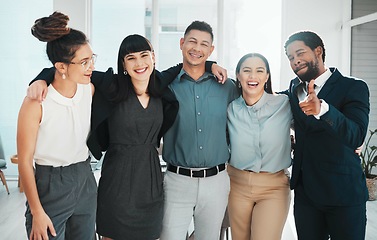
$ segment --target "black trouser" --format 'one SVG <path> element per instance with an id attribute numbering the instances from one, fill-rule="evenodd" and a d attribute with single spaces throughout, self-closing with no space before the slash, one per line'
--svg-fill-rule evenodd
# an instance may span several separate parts
<path id="1" fill-rule="evenodd" d="M 307 197 L 301 184 L 300 184 L 295 188 L 294 195 L 294 214 L 297 234 L 299 240 L 327 240 L 330 236 L 332 240 L 365 240 L 366 222 L 366 203 L 349 206 L 323 206 L 315 203 Z"/>

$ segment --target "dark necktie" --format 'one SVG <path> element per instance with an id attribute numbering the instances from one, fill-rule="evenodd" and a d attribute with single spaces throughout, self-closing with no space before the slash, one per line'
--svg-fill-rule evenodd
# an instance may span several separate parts
<path id="1" fill-rule="evenodd" d="M 304 88 L 305 89 L 303 89 L 306 95 L 309 95 L 309 93 L 308 89 L 309 83 L 305 83 Z M 317 86 L 315 83 L 314 86 L 314 90 L 315 90 Z"/>

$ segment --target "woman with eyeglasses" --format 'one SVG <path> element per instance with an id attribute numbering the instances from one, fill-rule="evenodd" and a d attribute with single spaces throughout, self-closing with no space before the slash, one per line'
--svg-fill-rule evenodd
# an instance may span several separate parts
<path id="1" fill-rule="evenodd" d="M 90 127 L 92 97 L 95 89 L 91 83 L 91 76 L 94 69 L 95 56 L 84 33 L 66 26 L 69 20 L 68 16 L 58 12 L 54 13 L 48 17 L 37 19 L 31 30 L 33 35 L 39 40 L 47 43 L 47 55 L 56 69 L 52 83 L 48 88 L 48 93 L 44 101 L 40 103 L 36 100 L 25 98 L 19 111 L 17 135 L 17 148 L 20 178 L 24 187 L 27 200 L 26 207 L 26 228 L 29 239 L 71 239 L 90 240 L 94 239 L 97 188 L 95 179 L 91 170 L 89 152 L 86 142 Z"/>

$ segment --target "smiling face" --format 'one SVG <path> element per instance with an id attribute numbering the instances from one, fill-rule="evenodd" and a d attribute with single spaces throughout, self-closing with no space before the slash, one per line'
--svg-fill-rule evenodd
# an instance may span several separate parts
<path id="1" fill-rule="evenodd" d="M 144 51 L 132 53 L 127 54 L 124 58 L 124 69 L 127 71 L 131 78 L 131 81 L 149 81 L 149 80 L 154 68 L 154 63 L 155 61 L 153 52 L 146 50 L 148 51 Z"/>
<path id="2" fill-rule="evenodd" d="M 322 63 L 321 58 L 322 60 L 322 51 L 321 47 L 318 47 L 313 50 L 309 47 L 302 41 L 294 41 L 288 45 L 286 49 L 286 53 L 288 58 L 290 62 L 290 66 L 297 76 L 303 81 L 309 81 L 318 77 L 322 73 L 321 69 Z"/>
<path id="3" fill-rule="evenodd" d="M 180 49 L 182 50 L 183 60 L 184 65 L 193 66 L 204 66 L 205 62 L 211 54 L 214 48 L 212 44 L 212 39 L 211 34 L 207 32 L 194 29 L 188 32 L 180 41 Z"/>
<path id="4" fill-rule="evenodd" d="M 262 59 L 258 57 L 249 57 L 240 65 L 240 70 L 237 74 L 237 78 L 240 82 L 242 89 L 242 95 L 246 98 L 250 97 L 256 99 L 260 100 L 258 99 L 263 95 L 265 83 L 266 83 L 269 77 L 269 73 L 267 71 L 266 65 Z"/>

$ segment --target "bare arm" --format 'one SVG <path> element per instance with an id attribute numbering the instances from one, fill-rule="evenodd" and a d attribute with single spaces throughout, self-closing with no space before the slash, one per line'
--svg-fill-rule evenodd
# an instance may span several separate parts
<path id="1" fill-rule="evenodd" d="M 25 98 L 20 110 L 18 118 L 17 141 L 18 166 L 21 179 L 33 218 L 31 234 L 30 235 L 30 239 L 48 239 L 47 231 L 49 229 L 52 235 L 56 235 L 52 222 L 45 212 L 41 204 L 37 190 L 34 174 L 33 165 L 33 158 L 35 150 L 37 135 L 42 114 L 41 106 L 38 101 Z"/>

